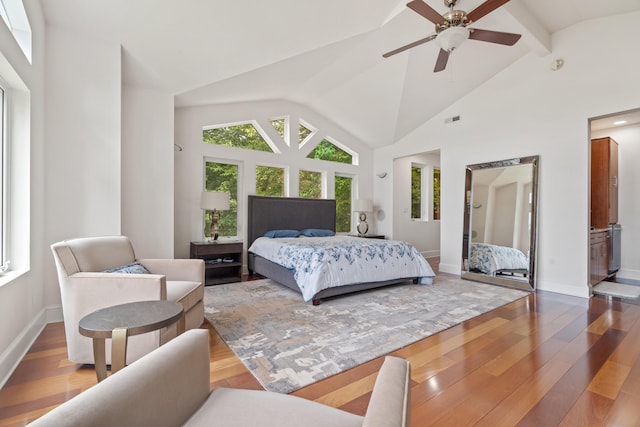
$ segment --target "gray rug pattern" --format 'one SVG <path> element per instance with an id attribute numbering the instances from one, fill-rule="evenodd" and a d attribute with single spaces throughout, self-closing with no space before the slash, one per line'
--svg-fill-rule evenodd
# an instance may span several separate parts
<path id="1" fill-rule="evenodd" d="M 529 294 L 523 291 L 446 277 L 437 276 L 434 285 L 402 284 L 325 300 L 318 307 L 304 302 L 300 294 L 267 279 L 213 286 L 205 288 L 205 316 L 223 339 L 264 387 L 269 391 L 288 393 L 393 351 Z"/>

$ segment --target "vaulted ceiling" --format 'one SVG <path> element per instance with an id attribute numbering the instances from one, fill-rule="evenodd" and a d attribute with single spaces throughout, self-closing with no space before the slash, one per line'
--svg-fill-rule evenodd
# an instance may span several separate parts
<path id="1" fill-rule="evenodd" d="M 75 29 L 96 38 L 121 44 L 124 52 L 125 82 L 156 87 L 175 95 L 176 106 L 183 106 L 276 99 L 284 99 L 303 104 L 323 115 L 374 148 L 393 143 L 524 55 L 552 55 L 551 34 L 581 21 L 639 10 L 640 0 L 513 0 L 479 20 L 473 27 L 522 34 L 522 38 L 512 47 L 467 40 L 452 54 L 446 70 L 439 73 L 432 72 L 440 48 L 432 41 L 386 59 L 384 53 L 434 33 L 434 24 L 406 7 L 407 0 L 328 0 L 317 1 L 279 0 L 243 2 L 232 0 L 41 0 L 48 25 Z M 471 11 L 485 0 L 459 0 L 456 9 Z M 423 0 L 440 13 L 448 11 L 442 0 Z"/>

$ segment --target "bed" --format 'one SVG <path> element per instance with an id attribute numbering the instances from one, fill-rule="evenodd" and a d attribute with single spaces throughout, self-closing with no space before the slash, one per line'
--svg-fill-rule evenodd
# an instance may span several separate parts
<path id="1" fill-rule="evenodd" d="M 405 242 L 344 236 L 328 237 L 264 238 L 266 232 L 276 230 L 335 230 L 336 215 L 335 200 L 248 196 L 248 267 L 250 273 L 256 273 L 271 279 L 300 293 L 305 301 L 309 301 L 316 305 L 326 298 L 408 281 L 425 284 L 432 283 L 434 276 L 433 270 L 413 246 Z M 328 259 L 333 258 L 341 258 L 340 272 L 313 273 L 308 271 L 301 287 L 296 279 L 304 275 L 309 266 L 322 264 L 323 268 L 332 268 L 336 263 Z M 280 260 L 269 260 L 266 253 L 257 254 L 265 240 L 284 245 L 294 245 L 279 249 L 269 248 L 266 252 L 280 253 Z M 401 255 L 404 262 L 410 259 L 414 265 L 401 270 L 391 278 L 389 274 L 391 263 L 401 263 L 399 258 L 391 262 L 387 258 Z M 292 264 L 293 258 L 306 259 L 311 263 L 301 268 Z M 314 243 L 330 250 L 330 255 L 318 255 Z M 320 286 L 316 289 L 312 289 L 308 286 L 309 275 L 314 276 L 313 280 Z M 372 267 L 366 262 L 380 262 L 385 256 L 387 264 Z M 356 272 L 346 272 L 345 268 L 355 268 Z M 277 262 L 284 258 L 286 262 L 282 265 Z M 330 245 L 329 241 L 335 241 L 337 246 Z M 318 261 L 323 257 L 324 261 Z"/>
<path id="2" fill-rule="evenodd" d="M 526 277 L 528 273 L 529 265 L 529 260 L 523 252 L 514 248 L 482 243 L 472 243 L 469 261 L 469 267 L 470 271 L 480 272 L 492 276 L 505 275 L 519 275 Z"/>

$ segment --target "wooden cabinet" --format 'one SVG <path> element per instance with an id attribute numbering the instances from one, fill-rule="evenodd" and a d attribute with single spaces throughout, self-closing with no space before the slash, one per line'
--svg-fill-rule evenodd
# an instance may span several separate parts
<path id="1" fill-rule="evenodd" d="M 201 259 L 205 260 L 205 286 L 241 281 L 243 242 L 239 241 L 216 241 L 212 242 L 191 242 L 190 249 L 190 258 Z"/>
<path id="2" fill-rule="evenodd" d="M 597 229 L 607 228 L 610 224 L 618 223 L 618 146 L 617 142 L 608 137 L 591 140 L 591 227 Z"/>
<path id="3" fill-rule="evenodd" d="M 609 230 L 604 230 L 602 231 L 592 231 L 590 235 L 590 282 L 592 286 L 604 280 L 608 276 L 609 252 Z"/>

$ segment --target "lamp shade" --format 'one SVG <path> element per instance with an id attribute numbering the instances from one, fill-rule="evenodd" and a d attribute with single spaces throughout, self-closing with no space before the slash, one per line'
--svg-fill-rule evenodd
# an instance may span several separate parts
<path id="1" fill-rule="evenodd" d="M 357 199 L 354 204 L 353 209 L 354 212 L 372 212 L 373 210 L 373 204 L 371 200 L 367 199 Z"/>
<path id="2" fill-rule="evenodd" d="M 463 42 L 469 38 L 469 30 L 464 27 L 459 26 L 457 27 L 451 27 L 444 30 L 439 33 L 436 38 L 436 42 L 444 51 L 451 52 L 460 46 Z"/>
<path id="3" fill-rule="evenodd" d="M 229 210 L 230 206 L 230 197 L 228 193 L 224 192 L 215 192 L 203 191 L 201 194 L 200 205 L 201 209 L 206 210 Z"/>

